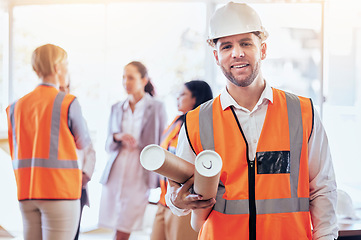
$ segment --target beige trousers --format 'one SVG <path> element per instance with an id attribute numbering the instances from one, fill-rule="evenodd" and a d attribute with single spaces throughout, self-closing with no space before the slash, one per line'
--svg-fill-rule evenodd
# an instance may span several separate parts
<path id="1" fill-rule="evenodd" d="M 80 213 L 80 204 L 79 200 L 25 200 L 19 202 L 23 220 L 23 224 L 24 240 L 71 240 L 75 237 L 79 221 Z"/>
<path id="2" fill-rule="evenodd" d="M 150 239 L 153 240 L 197 240 L 199 234 L 193 230 L 190 223 L 191 218 L 191 214 L 184 216 L 179 217 L 173 214 L 170 209 L 158 203 L 158 209 L 154 220 L 153 227 Z"/>

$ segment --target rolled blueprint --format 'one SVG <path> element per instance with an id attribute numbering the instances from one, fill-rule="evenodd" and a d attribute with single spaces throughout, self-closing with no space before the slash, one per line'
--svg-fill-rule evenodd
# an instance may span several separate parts
<path id="1" fill-rule="evenodd" d="M 156 144 L 152 144 L 145 147 L 142 151 L 140 155 L 140 161 L 142 166 L 149 171 L 153 171 L 181 184 L 185 182 L 190 178 L 191 178 L 194 173 L 194 165 L 162 148 Z"/>
<path id="2" fill-rule="evenodd" d="M 194 192 L 197 194 L 202 195 L 205 200 L 216 197 L 219 182 L 220 174 L 222 167 L 222 160 L 219 154 L 213 151 L 209 150 L 205 150 L 200 153 L 196 158 L 195 162 L 194 185 Z M 193 229 L 198 232 L 206 220 L 213 207 L 205 209 L 200 209 L 192 210 L 191 223 Z"/>

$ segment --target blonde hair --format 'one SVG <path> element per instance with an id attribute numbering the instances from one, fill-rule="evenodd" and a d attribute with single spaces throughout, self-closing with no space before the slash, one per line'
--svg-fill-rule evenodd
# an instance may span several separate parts
<path id="1" fill-rule="evenodd" d="M 51 44 L 47 44 L 39 47 L 35 49 L 32 55 L 32 65 L 33 69 L 39 76 L 40 77 L 45 77 L 49 75 L 51 75 L 55 73 L 55 65 L 67 59 L 67 55 L 66 51 L 62 48 L 58 46 Z"/>

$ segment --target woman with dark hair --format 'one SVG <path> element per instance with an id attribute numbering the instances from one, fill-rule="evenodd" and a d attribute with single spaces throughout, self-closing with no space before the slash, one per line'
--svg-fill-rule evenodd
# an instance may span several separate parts
<path id="1" fill-rule="evenodd" d="M 103 185 L 100 207 L 99 220 L 99 226 L 113 229 L 116 231 L 114 240 L 128 240 L 132 231 L 141 230 L 143 217 L 148 201 L 150 187 L 156 185 L 156 181 L 153 174 L 144 169 L 141 165 L 139 159 L 141 150 L 146 146 L 150 144 L 160 144 L 161 135 L 164 129 L 166 122 L 166 113 L 163 103 L 153 98 L 154 89 L 150 82 L 146 68 L 142 63 L 134 61 L 126 65 L 124 69 L 123 80 L 123 85 L 128 95 L 127 100 L 116 103 L 112 106 L 109 124 L 108 136 L 106 142 L 106 150 L 110 156 L 100 181 Z"/>
<path id="2" fill-rule="evenodd" d="M 164 132 L 162 136 L 161 147 L 175 154 L 179 132 L 184 121 L 184 117 L 187 112 L 196 108 L 203 103 L 213 98 L 212 91 L 209 85 L 205 81 L 195 80 L 194 81 L 186 82 L 183 87 L 177 99 L 178 103 L 178 111 L 182 113 L 182 115 L 176 117 L 174 120 Z M 158 203 L 158 208 L 154 222 L 151 236 L 151 240 L 196 240 L 198 233 L 191 228 L 190 221 L 190 214 L 180 217 L 174 215 L 168 207 L 165 201 L 165 197 L 167 186 L 165 177 L 160 177 L 160 185 L 162 190 L 160 199 Z"/>

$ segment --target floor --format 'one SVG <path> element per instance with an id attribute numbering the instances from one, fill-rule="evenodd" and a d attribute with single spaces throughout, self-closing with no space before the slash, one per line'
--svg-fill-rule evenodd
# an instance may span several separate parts
<path id="1" fill-rule="evenodd" d="M 97 240 L 95 239 L 102 240 L 112 240 L 113 238 L 113 231 L 106 229 L 96 229 L 86 232 L 82 232 L 79 238 L 81 240 Z M 149 237 L 150 229 L 148 229 L 141 231 L 132 233 L 130 240 L 149 240 Z M 0 231 L 0 239 L 3 240 L 23 240 L 22 233 L 20 232 L 11 232 L 11 235 L 5 236 L 5 233 Z"/>
<path id="2" fill-rule="evenodd" d="M 85 224 L 87 223 L 86 219 L 89 215 L 84 214 L 83 217 L 84 223 L 81 227 L 81 231 L 79 239 L 82 240 L 96 240 L 94 239 L 103 240 L 113 240 L 114 231 L 109 229 L 99 228 L 95 225 Z M 130 235 L 130 240 L 149 240 L 153 222 L 156 211 L 157 210 L 157 206 L 153 204 L 149 204 L 145 212 L 143 222 L 143 226 L 142 230 L 134 232 Z M 12 225 L 6 224 L 0 225 L 0 240 L 23 240 L 22 231 L 22 224 L 21 219 L 17 219 L 19 220 L 17 225 Z"/>
<path id="3" fill-rule="evenodd" d="M 0 240 L 23 240 L 22 233 L 22 219 L 17 200 L 16 185 L 11 163 L 10 156 L 0 148 L 0 230 Z M 113 231 L 105 229 L 97 229 L 97 221 L 99 205 L 99 194 L 101 187 L 97 180 L 92 181 L 93 186 L 90 192 L 92 201 L 91 202 L 91 208 L 85 207 L 83 213 L 80 240 L 88 240 L 96 239 L 109 240 L 113 239 Z M 149 240 L 151 229 L 157 206 L 152 204 L 149 204 L 146 210 L 143 225 L 142 231 L 132 233 L 130 240 Z M 150 199 L 151 202 L 155 202 L 158 200 Z M 159 193 L 154 194 L 159 196 Z"/>

